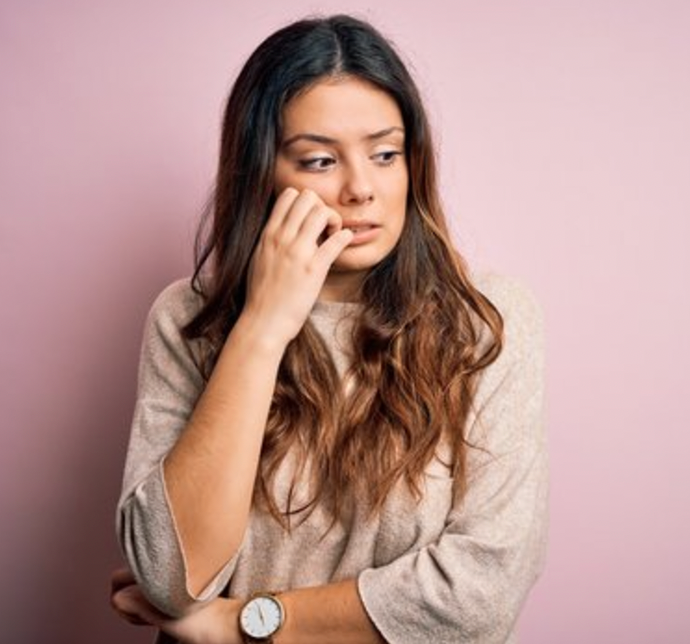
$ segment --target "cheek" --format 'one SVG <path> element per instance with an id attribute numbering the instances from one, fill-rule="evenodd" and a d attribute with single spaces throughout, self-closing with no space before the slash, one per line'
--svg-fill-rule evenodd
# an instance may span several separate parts
<path id="1" fill-rule="evenodd" d="M 409 186 L 405 175 L 404 181 L 401 177 L 401 180 L 390 193 L 390 203 L 395 214 L 397 227 L 400 233 L 403 229 L 405 221 L 407 209 L 408 193 Z"/>
<path id="2" fill-rule="evenodd" d="M 274 186 L 276 194 L 278 194 L 286 188 L 291 186 L 292 184 L 289 177 L 289 173 L 280 162 L 277 162 L 274 171 Z"/>
<path id="3" fill-rule="evenodd" d="M 327 177 L 314 174 L 291 172 L 286 172 L 276 169 L 274 176 L 274 182 L 276 195 L 289 186 L 300 191 L 307 189 L 314 191 L 326 204 L 332 207 L 337 203 L 338 193 L 337 189 Z"/>

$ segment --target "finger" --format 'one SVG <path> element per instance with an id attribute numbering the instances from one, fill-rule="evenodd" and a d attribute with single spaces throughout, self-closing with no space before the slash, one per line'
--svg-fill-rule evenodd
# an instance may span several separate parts
<path id="1" fill-rule="evenodd" d="M 323 205 L 323 207 L 314 207 L 305 218 L 300 228 L 298 235 L 298 240 L 312 246 L 320 243 L 342 228 L 342 218 L 336 211 Z"/>
<path id="2" fill-rule="evenodd" d="M 121 611 L 115 610 L 118 616 L 125 621 L 133 625 L 140 626 L 153 626 L 148 622 L 135 615 L 131 615 Z"/>
<path id="3" fill-rule="evenodd" d="M 153 606 L 146 598 L 137 585 L 131 585 L 119 591 L 113 596 L 112 601 L 113 608 L 124 618 L 132 623 L 158 625 L 169 618 Z"/>
<path id="4" fill-rule="evenodd" d="M 327 207 L 315 191 L 306 189 L 301 192 L 299 196 L 292 204 L 282 221 L 280 228 L 277 232 L 282 243 L 291 243 L 297 236 L 304 222 L 312 212 L 318 211 Z"/>
<path id="5" fill-rule="evenodd" d="M 327 271 L 337 258 L 354 238 L 354 233 L 349 229 L 341 229 L 329 237 L 318 249 L 316 259 L 320 266 Z"/>
<path id="6" fill-rule="evenodd" d="M 148 625 L 149 623 L 140 618 L 137 612 L 131 612 L 132 608 L 130 604 L 122 593 L 116 592 L 111 597 L 110 603 L 112 609 L 116 612 L 119 617 L 132 624 L 139 625 Z"/>
<path id="7" fill-rule="evenodd" d="M 269 235 L 274 235 L 281 228 L 282 223 L 293 204 L 301 194 L 296 188 L 288 187 L 282 191 L 276 200 L 265 228 L 265 233 Z"/>
<path id="8" fill-rule="evenodd" d="M 126 567 L 115 569 L 111 576 L 111 594 L 126 586 L 136 583 L 135 577 L 130 569 Z"/>

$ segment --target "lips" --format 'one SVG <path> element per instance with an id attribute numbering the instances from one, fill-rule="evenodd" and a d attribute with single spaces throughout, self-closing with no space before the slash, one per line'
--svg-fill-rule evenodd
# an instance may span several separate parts
<path id="1" fill-rule="evenodd" d="M 361 230 L 366 230 L 378 227 L 377 223 L 367 220 L 361 220 L 357 219 L 349 220 L 345 219 L 342 223 L 342 227 L 348 229 L 352 230 L 354 232 L 358 232 Z"/>
<path id="2" fill-rule="evenodd" d="M 354 233 L 357 234 L 364 231 L 374 228 L 374 226 L 372 225 L 344 225 L 343 228 L 350 230 Z"/>
<path id="3" fill-rule="evenodd" d="M 381 228 L 380 226 L 370 222 L 352 221 L 343 221 L 343 228 L 351 230 L 354 235 L 349 245 L 350 246 L 364 244 L 373 240 L 376 238 Z"/>

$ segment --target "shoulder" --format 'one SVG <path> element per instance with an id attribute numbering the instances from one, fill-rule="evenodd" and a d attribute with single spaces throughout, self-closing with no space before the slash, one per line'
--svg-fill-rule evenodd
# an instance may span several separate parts
<path id="1" fill-rule="evenodd" d="M 496 392 L 503 392 L 501 399 L 521 400 L 521 405 L 534 394 L 540 393 L 543 387 L 545 364 L 545 336 L 542 310 L 532 290 L 521 281 L 513 277 L 490 273 L 475 276 L 473 281 L 476 287 L 484 294 L 500 313 L 503 321 L 502 345 L 500 353 L 494 362 L 481 373 L 477 395 L 477 400 L 480 406 L 492 398 Z"/>
<path id="2" fill-rule="evenodd" d="M 190 277 L 174 281 L 163 289 L 154 300 L 148 313 L 145 328 L 145 340 L 152 350 L 179 353 L 187 353 L 192 352 L 195 356 L 201 347 L 197 347 L 198 341 L 189 341 L 184 337 L 183 328 L 196 316 L 203 304 L 203 297 L 193 289 Z"/>
<path id="3" fill-rule="evenodd" d="M 196 377 L 205 355 L 206 344 L 198 339 L 190 340 L 185 337 L 183 330 L 199 311 L 203 304 L 203 297 L 192 288 L 191 277 L 174 281 L 163 289 L 155 298 L 149 310 L 144 330 L 142 349 L 143 364 L 164 365 L 169 377 L 172 365 L 181 365 Z"/>
<path id="4" fill-rule="evenodd" d="M 523 282 L 514 277 L 496 273 L 480 273 L 472 277 L 474 284 L 496 307 L 504 318 L 526 323 L 532 322 L 541 324 L 543 316 L 541 308 L 532 290 Z"/>
<path id="5" fill-rule="evenodd" d="M 198 313 L 203 303 L 203 297 L 195 291 L 192 286 L 191 278 L 183 278 L 172 282 L 161 291 L 154 300 L 148 315 L 150 324 L 176 327 L 180 328 L 184 326 Z"/>
<path id="6" fill-rule="evenodd" d="M 544 328 L 543 311 L 532 290 L 524 283 L 516 278 L 494 273 L 481 273 L 473 276 L 473 282 L 479 290 L 496 308 L 502 316 L 504 323 L 504 348 L 506 352 L 513 353 L 521 347 L 530 346 L 535 349 L 540 348 L 543 342 Z"/>
<path id="7" fill-rule="evenodd" d="M 485 368 L 480 374 L 474 400 L 477 422 L 470 431 L 473 441 L 488 446 L 490 455 L 523 448 L 526 444 L 541 445 L 543 426 L 542 419 L 545 388 L 545 346 L 543 317 L 541 308 L 531 289 L 515 278 L 492 274 L 475 277 L 474 284 L 491 302 L 499 311 L 503 319 L 503 334 L 501 351 L 496 360 Z"/>

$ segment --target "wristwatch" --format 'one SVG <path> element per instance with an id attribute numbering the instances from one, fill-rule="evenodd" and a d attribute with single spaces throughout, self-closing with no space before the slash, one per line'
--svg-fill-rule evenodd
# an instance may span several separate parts
<path id="1" fill-rule="evenodd" d="M 274 636 L 285 622 L 285 609 L 276 595 L 269 593 L 259 593 L 251 597 L 244 605 L 239 614 L 239 627 L 244 640 L 249 644 L 271 644 Z"/>

